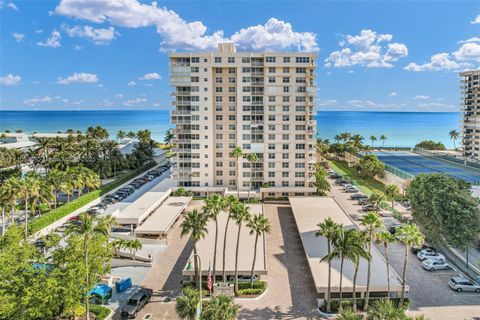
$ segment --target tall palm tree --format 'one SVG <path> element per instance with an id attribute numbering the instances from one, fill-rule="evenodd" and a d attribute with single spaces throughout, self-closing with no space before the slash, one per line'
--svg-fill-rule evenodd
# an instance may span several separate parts
<path id="1" fill-rule="evenodd" d="M 400 191 L 397 185 L 393 184 L 389 184 L 391 185 L 387 185 L 385 189 L 385 194 L 390 197 L 391 197 L 392 204 L 392 208 L 394 208 L 395 198 L 398 194 L 399 196 Z"/>
<path id="2" fill-rule="evenodd" d="M 408 224 L 404 223 L 399 229 L 398 227 L 396 234 L 398 233 L 398 238 L 405 246 L 404 263 L 403 267 L 402 280 L 402 287 L 401 296 L 399 304 L 399 307 L 402 307 L 404 302 L 406 283 L 406 275 L 408 259 L 409 249 L 412 246 L 416 246 L 421 247 L 424 242 L 424 238 L 417 225 L 413 224 Z"/>
<path id="3" fill-rule="evenodd" d="M 251 270 L 251 276 L 250 283 L 252 289 L 253 287 L 253 282 L 254 270 L 256 259 L 257 252 L 258 238 L 266 233 L 270 233 L 271 229 L 271 225 L 269 220 L 262 214 L 257 214 L 250 218 L 246 226 L 250 229 L 250 235 L 255 234 L 255 238 L 253 258 Z"/>
<path id="4" fill-rule="evenodd" d="M 1 209 L 2 227 L 2 238 L 5 234 L 6 228 L 6 214 L 8 207 L 9 192 L 5 185 L 1 184 L 3 185 L 0 185 L 0 205 Z"/>
<path id="5" fill-rule="evenodd" d="M 121 140 L 125 138 L 126 136 L 126 132 L 122 130 L 119 130 L 116 135 L 117 140 Z"/>
<path id="6" fill-rule="evenodd" d="M 353 261 L 355 258 L 355 252 L 357 249 L 357 237 L 359 237 L 355 235 L 356 230 L 353 229 L 345 230 L 342 225 L 338 230 L 338 232 L 334 239 L 332 243 L 333 247 L 332 251 L 321 259 L 321 263 L 325 261 L 330 262 L 336 259 L 340 259 L 340 268 L 339 295 L 339 311 L 341 312 L 343 309 L 343 287 L 342 289 L 343 281 L 343 273 L 344 263 L 346 259 Z"/>
<path id="7" fill-rule="evenodd" d="M 225 207 L 228 211 L 228 215 L 225 227 L 224 234 L 222 264 L 222 270 L 223 282 L 227 281 L 225 268 L 226 260 L 226 245 L 228 229 L 230 220 L 231 220 L 234 210 L 234 209 L 239 203 L 239 202 L 238 198 L 233 197 L 235 196 L 230 195 L 225 198 Z"/>
<path id="8" fill-rule="evenodd" d="M 193 243 L 194 257 L 194 262 L 195 276 L 197 287 L 198 288 L 200 287 L 200 283 L 198 278 L 199 272 L 197 260 L 197 247 L 196 245 L 198 241 L 202 239 L 207 235 L 208 231 L 206 226 L 208 220 L 207 216 L 195 209 L 194 210 L 183 213 L 184 219 L 180 225 L 181 229 L 181 237 L 190 234 L 190 238 Z"/>
<path id="9" fill-rule="evenodd" d="M 142 249 L 143 246 L 139 239 L 133 239 L 129 241 L 128 242 L 128 247 L 130 251 L 132 259 L 133 260 L 135 260 L 135 256 L 137 251 Z"/>
<path id="10" fill-rule="evenodd" d="M 355 238 L 354 245 L 352 248 L 352 253 L 351 257 L 354 265 L 353 288 L 352 292 L 353 298 L 353 309 L 356 313 L 357 309 L 356 286 L 356 284 L 359 269 L 360 259 L 364 259 L 370 262 L 371 258 L 371 254 L 367 251 L 368 238 L 367 233 L 363 231 L 355 230 L 353 237 Z"/>
<path id="11" fill-rule="evenodd" d="M 136 137 L 136 133 L 132 131 L 130 131 L 127 133 L 127 137 L 131 139 L 135 139 Z"/>
<path id="12" fill-rule="evenodd" d="M 35 197 L 39 194 L 41 186 L 38 176 L 29 174 L 22 180 L 20 180 L 19 187 L 19 192 L 20 196 L 24 203 L 24 210 L 25 226 L 24 228 L 25 238 L 28 234 L 28 218 L 29 200 Z"/>
<path id="13" fill-rule="evenodd" d="M 9 177 L 9 178 L 5 180 L 3 186 L 6 190 L 8 201 L 10 209 L 10 215 L 11 223 L 13 223 L 16 211 L 17 203 L 17 201 L 20 197 L 20 186 L 21 182 L 19 178 L 15 177 Z"/>
<path id="14" fill-rule="evenodd" d="M 318 223 L 319 231 L 316 232 L 315 236 L 317 237 L 324 236 L 327 240 L 327 256 L 331 254 L 332 247 L 332 243 L 337 235 L 341 227 L 342 226 L 334 222 L 332 218 L 328 217 L 322 223 Z M 331 292 L 331 262 L 332 261 L 328 260 L 328 280 L 326 300 L 326 310 L 329 314 L 331 311 L 331 298 L 330 300 Z"/>
<path id="15" fill-rule="evenodd" d="M 234 281 L 234 288 L 235 294 L 238 294 L 238 259 L 239 251 L 240 237 L 242 224 L 250 219 L 249 208 L 243 203 L 237 203 L 232 209 L 232 218 L 236 223 L 238 227 L 236 246 L 235 262 Z"/>
<path id="16" fill-rule="evenodd" d="M 239 308 L 233 301 L 232 297 L 222 294 L 221 295 L 212 297 L 203 310 L 202 318 L 212 320 L 235 320 L 238 312 Z"/>
<path id="17" fill-rule="evenodd" d="M 385 145 L 385 141 L 389 138 L 384 134 L 382 134 L 379 139 L 382 141 L 382 146 L 384 147 Z"/>
<path id="18" fill-rule="evenodd" d="M 216 260 L 217 254 L 218 232 L 218 222 L 217 218 L 220 213 L 225 207 L 225 202 L 223 198 L 218 194 L 213 194 L 205 199 L 205 206 L 202 208 L 207 217 L 215 222 L 215 233 L 214 246 L 213 265 L 213 269 L 212 273 L 213 275 L 212 279 L 214 284 L 216 277 Z"/>
<path id="19" fill-rule="evenodd" d="M 36 137 L 35 139 L 37 143 L 34 150 L 38 156 L 42 157 L 42 161 L 45 165 L 48 162 L 49 158 L 49 153 L 51 150 L 53 145 L 53 141 L 51 138 L 47 137 Z"/>
<path id="20" fill-rule="evenodd" d="M 85 303 L 86 319 L 90 320 L 89 311 L 89 299 L 88 295 L 89 289 L 92 284 L 90 283 L 89 258 L 89 244 L 91 240 L 99 236 L 104 236 L 107 243 L 111 226 L 104 222 L 112 220 L 100 220 L 91 216 L 87 213 L 81 213 L 77 222 L 69 225 L 66 231 L 66 236 L 76 235 L 83 240 L 84 250 L 85 272 Z"/>
<path id="21" fill-rule="evenodd" d="M 239 175 L 240 169 L 240 162 L 239 160 L 242 156 L 243 158 L 243 150 L 238 146 L 236 147 L 235 147 L 232 153 L 232 156 L 236 158 L 236 168 L 237 188 L 237 198 L 239 198 L 239 196 L 240 182 L 239 184 L 240 179 Z"/>
<path id="22" fill-rule="evenodd" d="M 382 243 L 384 248 L 384 254 L 386 263 L 387 275 L 386 273 L 387 279 L 387 292 L 388 294 L 387 299 L 390 299 L 390 269 L 389 264 L 388 249 L 388 245 L 396 240 L 395 236 L 390 233 L 389 231 L 385 230 L 382 231 L 377 233 L 376 236 L 376 242 L 378 243 Z"/>
<path id="23" fill-rule="evenodd" d="M 353 144 L 353 148 L 356 148 L 354 149 L 359 150 L 361 147 L 362 143 L 364 139 L 364 137 L 358 134 L 357 134 L 353 136 L 349 139 L 351 140 Z"/>
<path id="24" fill-rule="evenodd" d="M 372 244 L 376 230 L 383 226 L 382 221 L 379 215 L 375 212 L 369 212 L 361 218 L 361 226 L 365 227 L 368 237 L 368 253 L 371 255 Z M 367 269 L 367 280 L 365 298 L 364 310 L 367 310 L 368 308 L 370 290 L 371 270 L 371 261 L 369 259 Z"/>
<path id="25" fill-rule="evenodd" d="M 454 149 L 456 149 L 456 140 L 460 137 L 460 133 L 456 130 L 451 130 L 449 133 L 450 138 L 453 140 L 454 145 Z"/>
<path id="26" fill-rule="evenodd" d="M 66 173 L 57 169 L 53 169 L 48 172 L 47 179 L 47 181 L 51 187 L 52 195 L 54 199 L 54 209 L 58 208 L 57 207 L 58 201 L 58 195 L 61 190 L 62 190 L 62 186 L 64 182 L 66 179 Z"/>
<path id="27" fill-rule="evenodd" d="M 252 186 L 253 170 L 253 164 L 259 160 L 259 158 L 257 154 L 255 153 L 250 153 L 248 154 L 247 155 L 247 160 L 249 161 L 251 169 L 250 176 L 250 186 L 248 191 L 248 195 L 247 197 L 249 200 L 250 192 L 251 188 L 252 190 Z"/>
<path id="28" fill-rule="evenodd" d="M 373 149 L 374 146 L 374 142 L 377 141 L 377 137 L 373 135 L 370 137 L 370 139 L 372 143 L 371 145 Z"/>

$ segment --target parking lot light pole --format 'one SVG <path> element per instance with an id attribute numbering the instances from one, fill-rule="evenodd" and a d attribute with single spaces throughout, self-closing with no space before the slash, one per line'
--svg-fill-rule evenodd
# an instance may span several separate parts
<path id="1" fill-rule="evenodd" d="M 197 306 L 196 314 L 195 315 L 195 319 L 196 319 L 200 320 L 201 316 L 202 308 L 202 285 L 201 260 L 199 255 L 197 254 L 193 254 L 193 259 L 199 258 L 198 259 L 199 277 L 199 302 Z"/>

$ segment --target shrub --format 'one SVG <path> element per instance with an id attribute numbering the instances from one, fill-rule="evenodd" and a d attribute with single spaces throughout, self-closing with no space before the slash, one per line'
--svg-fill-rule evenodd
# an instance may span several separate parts
<path id="1" fill-rule="evenodd" d="M 362 315 L 355 312 L 350 308 L 345 308 L 336 318 L 336 320 L 363 320 L 363 316 Z"/>
<path id="2" fill-rule="evenodd" d="M 446 149 L 443 143 L 439 142 L 435 142 L 431 140 L 425 140 L 415 145 L 415 148 L 419 148 L 429 150 L 444 150 Z"/>
<path id="3" fill-rule="evenodd" d="M 110 313 L 111 311 L 112 310 L 108 308 L 100 305 L 91 305 L 90 308 L 90 312 L 94 314 L 95 314 L 95 319 L 97 320 L 101 320 L 105 319 Z"/>
<path id="4" fill-rule="evenodd" d="M 339 299 L 332 299 L 331 302 L 331 311 L 333 312 L 337 312 L 339 308 L 340 303 Z M 348 308 L 352 308 L 353 304 L 353 299 L 344 299 L 343 298 L 342 303 L 344 309 Z M 363 298 L 357 298 L 356 301 L 358 310 L 363 310 L 364 300 Z M 370 298 L 371 305 L 372 305 L 378 301 L 387 301 L 386 298 L 377 298 L 373 297 L 375 298 Z M 397 308 L 399 303 L 400 299 L 401 298 L 390 298 L 391 303 Z M 404 308 L 407 309 L 409 302 L 408 298 L 405 298 L 404 303 Z M 324 311 L 326 310 L 326 306 L 325 303 L 321 306 L 321 310 Z"/>
<path id="5" fill-rule="evenodd" d="M 116 188 L 143 172 L 154 166 L 154 161 L 147 164 L 103 186 L 99 190 L 94 190 L 72 201 L 46 213 L 31 222 L 28 226 L 29 235 L 39 231 L 44 228 L 87 204 Z"/>
<path id="6" fill-rule="evenodd" d="M 266 286 L 266 282 L 257 280 L 253 282 L 253 289 L 259 289 L 264 290 Z M 238 283 L 238 289 L 241 290 L 247 289 L 251 289 L 250 284 L 250 282 L 242 282 Z"/>
<path id="7" fill-rule="evenodd" d="M 238 290 L 238 296 L 249 295 L 258 295 L 262 293 L 264 291 L 261 289 L 245 289 L 241 290 Z"/>

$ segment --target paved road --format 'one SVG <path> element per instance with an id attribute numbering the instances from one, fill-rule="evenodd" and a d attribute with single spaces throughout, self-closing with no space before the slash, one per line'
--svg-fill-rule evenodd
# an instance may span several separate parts
<path id="1" fill-rule="evenodd" d="M 415 255 L 409 252 L 409 257 L 407 269 L 407 282 L 410 288 L 408 295 L 411 300 L 410 314 L 415 315 L 423 314 L 433 320 L 462 320 L 466 319 L 473 320 L 480 315 L 480 294 L 476 293 L 458 293 L 450 289 L 447 283 L 448 279 L 453 275 L 459 273 L 454 270 L 430 272 L 423 269 L 420 262 Z M 343 192 L 339 186 L 332 185 L 331 195 L 335 197 L 340 206 L 349 214 L 359 214 L 358 207 L 355 202 L 349 199 L 350 195 Z M 389 245 L 389 258 L 392 266 L 397 273 L 401 276 L 403 270 L 403 266 L 405 249 L 403 244 L 397 243 Z M 384 218 L 384 224 L 388 225 L 393 222 L 393 218 Z M 378 246 L 379 251 L 383 254 L 383 246 Z"/>

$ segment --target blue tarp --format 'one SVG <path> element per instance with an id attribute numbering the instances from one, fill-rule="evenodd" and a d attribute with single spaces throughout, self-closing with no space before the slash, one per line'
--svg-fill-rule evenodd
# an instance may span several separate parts
<path id="1" fill-rule="evenodd" d="M 96 287 L 89 291 L 89 295 L 92 296 L 97 296 L 101 298 L 103 298 L 105 297 L 112 292 L 112 288 L 104 284 L 100 284 L 96 286 Z"/>
<path id="2" fill-rule="evenodd" d="M 132 283 L 131 278 L 125 278 L 119 281 L 115 284 L 117 292 L 121 292 L 131 287 L 132 285 Z"/>

